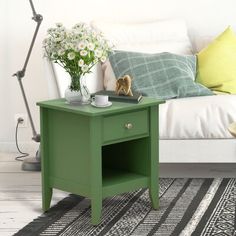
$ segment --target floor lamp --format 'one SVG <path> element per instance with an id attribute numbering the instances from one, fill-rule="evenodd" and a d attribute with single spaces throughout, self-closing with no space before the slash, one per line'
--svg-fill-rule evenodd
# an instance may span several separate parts
<path id="1" fill-rule="evenodd" d="M 33 15 L 32 20 L 33 20 L 37 23 L 31 43 L 26 56 L 24 64 L 22 69 L 13 74 L 13 76 L 16 76 L 20 86 L 21 91 L 25 105 L 29 119 L 32 130 L 33 135 L 32 139 L 36 142 L 40 143 L 40 134 L 37 133 L 35 127 L 30 110 L 23 86 L 22 79 L 24 77 L 28 63 L 31 54 L 40 25 L 43 19 L 42 15 L 36 13 L 32 0 L 29 0 Z M 35 157 L 31 157 L 27 158 L 23 161 L 22 167 L 22 170 L 31 171 L 39 171 L 41 170 L 40 159 L 40 147 L 36 153 Z"/>

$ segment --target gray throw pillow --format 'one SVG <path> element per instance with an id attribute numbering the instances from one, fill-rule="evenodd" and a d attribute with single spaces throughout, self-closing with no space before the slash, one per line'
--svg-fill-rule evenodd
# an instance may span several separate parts
<path id="1" fill-rule="evenodd" d="M 119 78 L 127 74 L 133 78 L 132 83 L 132 89 L 135 91 L 140 92 L 144 95 L 161 99 L 181 98 L 183 97 L 200 96 L 213 95 L 212 91 L 200 84 L 194 82 L 196 73 L 196 56 L 192 55 L 178 55 L 170 53 L 166 53 L 150 54 L 133 52 L 123 51 L 115 51 L 109 55 L 109 59 L 116 77 Z"/>

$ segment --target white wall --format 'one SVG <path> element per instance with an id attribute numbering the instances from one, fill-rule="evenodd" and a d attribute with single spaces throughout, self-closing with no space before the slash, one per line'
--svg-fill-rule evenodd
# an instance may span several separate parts
<path id="1" fill-rule="evenodd" d="M 70 26 L 80 21 L 89 21 L 96 18 L 118 19 L 124 21 L 134 21 L 166 18 L 175 17 L 181 17 L 186 19 L 189 30 L 190 36 L 195 48 L 200 49 L 203 43 L 196 44 L 196 42 L 204 42 L 205 38 L 213 37 L 223 31 L 228 25 L 232 25 L 236 31 L 236 13 L 235 15 L 236 4 L 236 0 L 147 0 L 143 1 L 133 0 L 102 0 L 98 1 L 94 0 L 69 0 L 65 1 L 51 0 L 34 0 L 35 7 L 37 12 L 43 15 L 44 19 L 28 66 L 27 72 L 23 81 L 25 89 L 36 125 L 37 130 L 39 131 L 39 116 L 38 107 L 34 104 L 38 101 L 47 99 L 49 95 L 47 88 L 44 65 L 42 58 L 42 54 L 41 43 L 45 35 L 46 29 L 51 26 L 56 22 L 63 22 L 66 26 Z M 13 0 L 4 1 L 0 0 L 0 18 L 1 22 L 0 27 L 0 86 L 0 150 L 6 148 L 14 148 L 14 113 L 26 113 L 17 79 L 12 77 L 13 73 L 22 68 L 26 54 L 36 23 L 31 20 L 32 13 L 30 7 L 28 0 L 17 1 Z M 28 128 L 24 128 L 20 129 L 19 138 L 21 142 L 31 143 L 31 130 L 28 124 Z"/>

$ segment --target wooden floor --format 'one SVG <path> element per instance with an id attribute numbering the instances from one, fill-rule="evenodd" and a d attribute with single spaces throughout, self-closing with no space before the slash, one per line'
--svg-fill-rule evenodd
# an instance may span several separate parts
<path id="1" fill-rule="evenodd" d="M 41 179 L 40 172 L 27 172 L 21 171 L 21 162 L 14 160 L 16 154 L 6 154 L 0 153 L 0 236 L 5 236 L 12 235 L 24 226 L 35 218 L 42 214 L 41 205 Z M 55 190 L 53 196 L 52 204 L 54 204 L 66 196 L 67 194 L 60 191 Z"/>
<path id="2" fill-rule="evenodd" d="M 39 172 L 25 172 L 21 171 L 21 162 L 14 160 L 16 154 L 10 153 L 0 153 L 0 236 L 5 236 L 12 235 L 35 218 L 42 214 L 41 205 L 41 177 Z M 160 164 L 160 176 L 163 177 L 216 177 L 236 177 L 236 164 L 164 164 Z M 65 197 L 68 194 L 58 190 L 55 190 L 53 196 L 52 204 L 54 204 Z"/>

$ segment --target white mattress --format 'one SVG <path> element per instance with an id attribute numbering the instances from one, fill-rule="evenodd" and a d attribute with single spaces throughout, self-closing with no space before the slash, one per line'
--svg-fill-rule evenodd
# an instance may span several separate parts
<path id="1" fill-rule="evenodd" d="M 164 104 L 160 105 L 159 124 L 159 129 L 160 139 L 213 139 L 232 138 L 231 134 L 227 130 L 228 125 L 236 120 L 236 95 L 212 95 L 214 96 L 190 97 L 191 98 L 173 99 L 169 100 Z"/>

